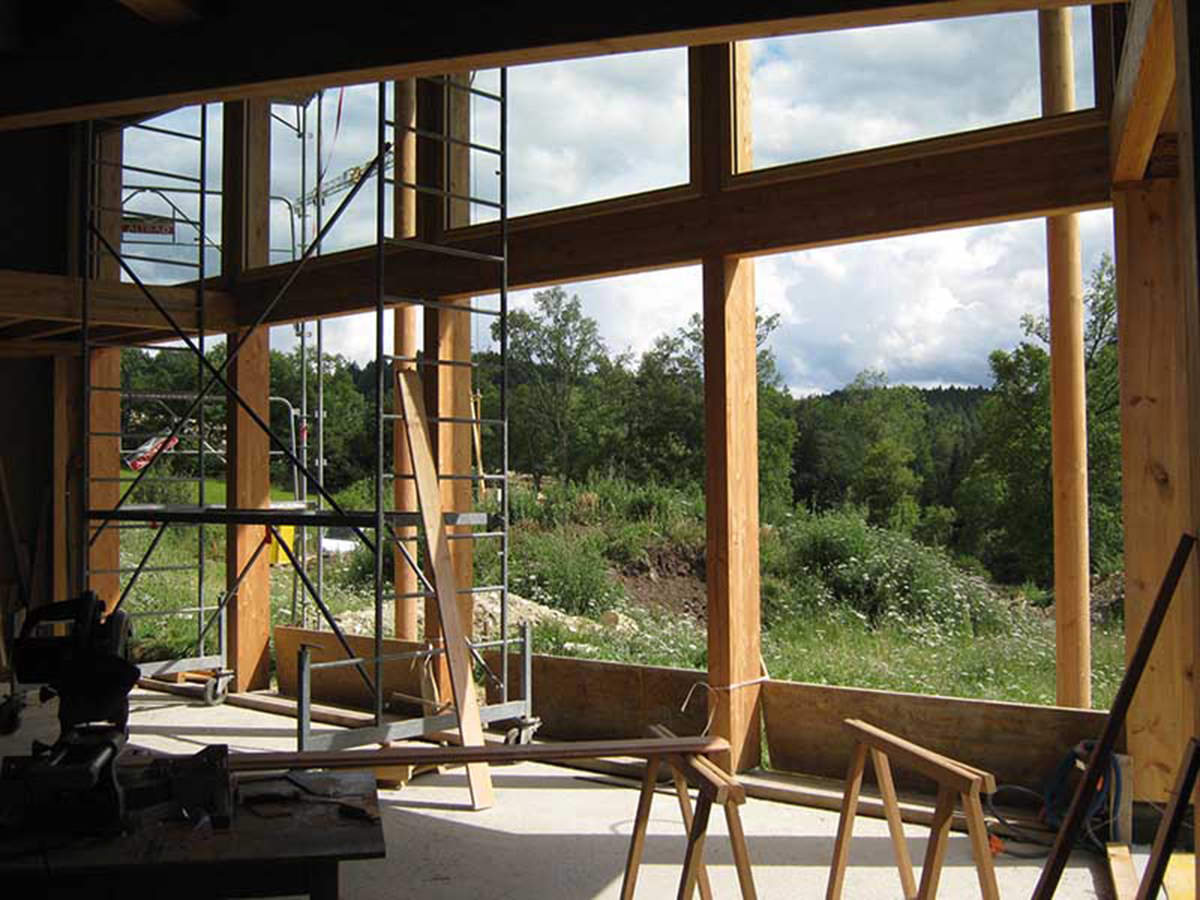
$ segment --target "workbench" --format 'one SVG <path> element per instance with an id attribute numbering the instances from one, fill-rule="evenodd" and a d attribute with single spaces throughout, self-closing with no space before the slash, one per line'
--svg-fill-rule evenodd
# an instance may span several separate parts
<path id="1" fill-rule="evenodd" d="M 152 898 L 168 896 L 174 900 L 255 897 L 307 894 L 315 900 L 337 900 L 340 861 L 382 858 L 386 851 L 378 811 L 375 778 L 368 772 L 304 773 L 243 782 L 236 814 L 228 830 L 213 829 L 204 819 L 198 823 L 144 820 L 140 828 L 118 837 L 72 839 L 67 835 L 0 836 L 0 880 L 4 896 L 16 898 Z"/>

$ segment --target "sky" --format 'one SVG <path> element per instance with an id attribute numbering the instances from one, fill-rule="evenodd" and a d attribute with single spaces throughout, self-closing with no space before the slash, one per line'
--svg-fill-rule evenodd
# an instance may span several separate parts
<path id="1" fill-rule="evenodd" d="M 885 371 L 893 384 L 989 384 L 988 353 L 1021 341 L 1021 315 L 1046 313 L 1044 221 L 1030 220 L 783 254 L 756 260 L 758 311 L 780 316 L 771 344 L 787 387 L 798 396 L 837 389 L 867 368 Z M 755 167 L 766 167 L 1036 117 L 1039 113 L 1036 13 L 1021 13 L 751 41 L 753 155 Z M 508 71 L 510 216 L 681 184 L 687 179 L 687 51 L 679 49 L 519 67 Z M 598 324 L 610 353 L 644 353 L 658 336 L 683 326 L 701 304 L 699 270 L 689 267 L 568 285 Z M 277 106 L 273 134 L 272 262 L 292 258 L 292 225 L 312 239 L 316 221 L 294 221 L 287 205 L 301 194 L 301 146 L 306 146 L 306 187 L 316 180 L 316 103 L 310 105 L 305 142 L 297 136 L 295 108 Z M 375 154 L 378 93 L 372 85 L 325 92 L 322 104 L 322 168 L 328 179 Z M 195 142 L 130 132 L 126 160 L 194 174 L 199 168 Z M 371 243 L 374 235 L 374 189 L 368 184 L 327 238 L 327 250 Z M 325 348 L 364 362 L 374 351 L 374 324 L 369 316 L 327 321 Z M 1111 212 L 1099 211 L 1080 215 L 1085 277 L 1112 246 Z M 1088 9 L 1073 10 L 1078 106 L 1093 104 Z M 499 137 L 494 103 L 478 97 L 473 102 L 474 141 L 494 145 Z M 493 156 L 475 152 L 472 161 L 475 195 L 494 200 L 498 189 Z M 220 110 L 209 109 L 208 177 L 213 185 L 220 179 Z M 187 109 L 162 120 L 181 130 L 197 131 L 200 114 Z M 141 272 L 156 280 L 184 280 L 189 274 L 146 262 Z M 207 207 L 209 237 L 219 237 L 219 197 Z M 296 338 L 291 328 L 274 330 L 272 345 L 286 350 Z M 480 72 L 475 86 L 494 90 L 498 73 Z M 532 305 L 532 292 L 512 292 L 514 308 Z M 477 347 L 489 343 L 486 321 L 476 329 Z M 156 251 L 195 259 L 195 248 Z M 140 209 L 162 207 L 160 198 L 142 197 Z M 175 198 L 194 217 L 194 198 Z M 218 266 L 215 249 L 207 257 L 210 272 Z M 479 205 L 476 221 L 494 213 Z"/>

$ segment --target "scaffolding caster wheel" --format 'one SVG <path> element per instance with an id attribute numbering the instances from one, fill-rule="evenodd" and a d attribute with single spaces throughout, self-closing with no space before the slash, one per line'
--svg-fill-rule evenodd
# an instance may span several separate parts
<path id="1" fill-rule="evenodd" d="M 532 743 L 533 736 L 542 723 L 539 717 L 524 717 L 514 720 L 512 727 L 508 728 L 505 733 L 504 743 L 508 745 L 526 745 Z"/>
<path id="2" fill-rule="evenodd" d="M 202 696 L 206 705 L 215 706 L 223 704 L 228 692 L 228 683 L 229 673 L 220 673 L 213 676 L 204 683 Z"/>

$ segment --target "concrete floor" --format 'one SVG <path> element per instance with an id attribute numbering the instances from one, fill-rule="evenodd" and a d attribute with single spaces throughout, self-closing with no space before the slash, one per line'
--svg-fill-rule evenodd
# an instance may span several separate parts
<path id="1" fill-rule="evenodd" d="M 421 777 L 402 791 L 380 791 L 380 803 L 388 847 L 386 860 L 343 864 L 342 897 L 365 898 L 603 898 L 618 897 L 638 791 L 624 782 L 563 768 L 530 763 L 493 769 L 498 804 L 484 813 L 469 811 L 464 775 L 453 773 Z M 837 820 L 834 813 L 751 798 L 742 813 L 760 898 L 823 898 Z M 227 743 L 235 750 L 294 748 L 293 720 L 228 705 L 212 708 L 172 695 L 138 691 L 133 698 L 131 745 L 187 754 L 208 743 Z M 675 797 L 661 792 L 656 799 L 637 897 L 656 898 L 674 896 L 684 849 L 683 830 Z M 901 896 L 885 822 L 862 817 L 857 821 L 844 897 L 888 899 Z M 967 837 L 956 833 L 951 835 L 939 897 L 972 899 L 980 895 Z M 715 897 L 740 897 L 722 815 L 714 810 L 706 852 Z M 1076 853 L 1056 895 L 1064 900 L 1110 896 L 1107 875 L 1091 856 Z M 996 860 L 1001 891 L 1004 898 L 1029 898 L 1041 864 L 1002 857 Z M 925 848 L 925 829 L 909 827 L 910 853 L 919 862 Z M 26 752 L 29 730 L 22 730 L 21 752 Z M 0 744 L 0 753 L 12 751 L 11 738 Z"/>

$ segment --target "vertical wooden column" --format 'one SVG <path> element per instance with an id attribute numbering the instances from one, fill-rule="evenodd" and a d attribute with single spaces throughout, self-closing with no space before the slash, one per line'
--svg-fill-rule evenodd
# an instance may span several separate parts
<path id="1" fill-rule="evenodd" d="M 431 363 L 421 370 L 425 409 L 429 415 L 434 415 L 439 407 L 439 388 L 443 373 L 442 367 L 432 363 L 439 358 L 438 310 L 426 307 L 422 312 L 424 358 Z M 418 81 L 416 87 L 417 123 L 424 134 L 443 134 L 446 122 L 445 89 L 435 81 Z M 418 185 L 438 187 L 446 183 L 446 155 L 444 142 L 420 135 L 417 141 L 416 171 Z M 446 222 L 446 205 L 439 197 L 419 191 L 415 199 L 417 237 L 432 244 L 442 240 Z M 443 640 L 437 601 L 435 597 L 428 597 L 425 602 L 425 641 L 438 646 Z M 448 668 L 443 658 L 438 658 L 434 667 L 435 677 L 441 696 L 450 696 L 451 687 Z M 434 459 L 439 459 L 440 429 L 430 426 L 429 433 Z"/>
<path id="2" fill-rule="evenodd" d="M 395 82 L 395 157 L 394 233 L 396 237 L 415 237 L 417 232 L 417 194 L 402 184 L 417 184 L 417 137 L 413 129 L 417 125 L 416 81 L 407 80 Z M 421 598 L 404 596 L 418 592 L 420 581 L 398 548 L 393 550 L 395 601 L 395 637 L 404 640 L 419 641 L 418 612 Z M 405 423 L 397 418 L 393 431 L 394 497 L 395 510 L 416 511 L 418 507 L 415 482 Z M 393 307 L 393 351 L 395 355 L 416 358 L 418 345 L 417 307 L 409 305 Z M 398 535 L 409 539 L 403 544 L 411 559 L 418 560 L 417 528 L 398 528 Z M 394 411 L 402 409 L 398 381 L 393 380 Z M 394 363 L 396 368 L 415 369 L 415 363 Z"/>
<path id="3" fill-rule="evenodd" d="M 120 438 L 109 436 L 120 431 L 121 409 L 120 383 L 121 353 L 120 348 L 96 348 L 89 353 L 90 381 L 93 390 L 89 398 L 91 435 L 87 436 L 89 468 L 89 506 L 94 509 L 112 509 L 119 501 L 123 487 L 115 480 L 121 475 Z M 102 163 L 96 166 L 97 208 L 95 218 L 98 229 L 113 246 L 119 248 L 121 239 L 121 223 L 119 215 L 107 210 L 120 209 L 122 188 L 123 132 L 117 127 L 98 135 L 98 153 Z M 121 588 L 121 577 L 116 571 L 120 565 L 120 530 L 109 525 L 88 550 L 89 586 L 109 609 L 118 601 Z M 93 277 L 106 280 L 120 280 L 119 262 L 99 244 L 94 254 Z"/>
<path id="4" fill-rule="evenodd" d="M 1091 683 L 1086 398 L 1083 334 L 1084 321 L 1080 239 L 1077 215 L 1052 216 L 1046 220 L 1048 273 L 1049 279 L 1054 547 L 1057 668 L 1057 703 L 1064 706 L 1091 707 Z M 1053 115 L 1071 111 L 1075 106 L 1070 9 L 1038 11 L 1043 115 Z"/>
<path id="5" fill-rule="evenodd" d="M 447 224 L 450 229 L 470 225 L 470 203 L 462 198 L 472 195 L 470 150 L 461 144 L 448 144 L 447 187 L 452 196 L 448 203 Z M 465 420 L 474 417 L 472 398 L 472 368 L 458 364 L 443 371 L 439 384 L 439 415 Z M 442 423 L 439 445 L 439 472 L 456 475 L 469 475 L 472 471 L 473 430 L 471 425 Z M 438 344 L 440 357 L 469 364 L 472 354 L 472 313 L 441 310 L 438 314 Z M 471 95 L 465 90 L 449 89 L 447 119 L 449 136 L 459 141 L 469 141 L 471 136 Z M 471 481 L 460 479 L 442 482 L 442 506 L 449 512 L 470 512 L 473 508 L 474 487 Z M 453 539 L 450 543 L 456 583 L 460 591 L 473 587 L 473 541 Z M 468 639 L 473 638 L 474 598 L 471 593 L 460 593 L 458 597 L 460 620 Z M 470 73 L 451 75 L 451 81 L 465 87 L 471 84 Z M 444 298 L 449 304 L 470 306 L 471 297 Z M 450 533 L 471 533 L 471 526 L 451 527 Z"/>
<path id="6" fill-rule="evenodd" d="M 423 131 L 448 135 L 464 140 L 470 137 L 470 94 L 422 81 L 418 86 L 418 118 Z M 420 184 L 443 188 L 453 194 L 466 195 L 470 192 L 470 158 L 466 148 L 424 138 L 418 141 L 417 169 Z M 471 418 L 471 370 L 468 366 L 428 366 L 422 373 L 427 411 L 430 416 Z M 425 358 L 466 363 L 471 358 L 471 315 L 466 313 L 428 307 L 424 311 Z M 417 227 L 422 241 L 442 242 L 446 229 L 469 224 L 469 203 L 419 193 Z M 467 426 L 441 422 L 430 431 L 439 474 L 468 474 L 471 470 L 471 429 Z M 451 541 L 451 552 L 459 593 L 458 602 L 461 622 L 468 640 L 473 634 L 473 596 L 465 591 L 473 585 L 473 554 L 469 541 Z M 446 513 L 468 511 L 472 505 L 471 482 L 463 480 L 444 480 L 441 484 L 442 503 Z M 435 600 L 426 601 L 426 641 L 442 640 Z M 449 687 L 448 671 L 440 664 L 437 677 L 444 696 Z M 440 302 L 468 304 L 469 298 L 440 297 Z M 451 80 L 469 85 L 468 75 L 455 75 Z M 450 528 L 450 533 L 469 529 Z"/>
<path id="7" fill-rule="evenodd" d="M 1188 395 L 1191 424 L 1200 423 L 1200 71 L 1200 12 L 1190 0 L 1174 0 L 1172 7 L 1174 31 L 1179 162 L 1179 240 L 1181 287 L 1186 322 L 1183 339 L 1186 350 Z M 1193 431 L 1189 436 L 1190 502 L 1189 517 L 1192 534 L 1200 529 L 1200 437 Z M 1176 603 L 1185 602 L 1193 611 L 1193 660 L 1200 657 L 1200 615 L 1195 612 L 1200 602 L 1200 580 L 1195 577 L 1196 561 L 1189 563 L 1193 570 L 1192 589 L 1186 594 L 1177 594 Z M 1194 710 L 1193 722 L 1200 722 L 1200 707 Z M 1197 856 L 1197 872 L 1200 876 L 1200 856 Z"/>
<path id="8" fill-rule="evenodd" d="M 248 99 L 224 104 L 224 164 L 222 238 L 223 274 L 234 282 L 246 268 L 265 265 L 269 260 L 270 102 Z M 236 671 L 230 689 L 241 692 L 269 687 L 270 590 L 267 556 L 262 554 L 242 582 L 228 607 L 229 665 Z M 266 508 L 270 503 L 269 438 L 232 398 L 227 405 L 227 505 L 231 508 Z M 264 327 L 246 337 L 245 331 L 227 334 L 227 346 L 232 347 L 243 341 L 240 352 L 227 371 L 230 384 L 260 416 L 269 422 L 269 330 Z M 230 588 L 266 534 L 266 526 L 227 526 L 226 582 Z"/>
<path id="9" fill-rule="evenodd" d="M 1186 319 L 1180 283 L 1178 230 L 1179 222 L 1178 183 L 1174 180 L 1163 180 L 1114 191 L 1117 263 L 1123 511 L 1125 550 L 1125 612 L 1127 653 L 1131 656 L 1180 533 L 1190 528 L 1190 498 L 1193 488 L 1189 460 L 1191 435 L 1196 433 L 1190 416 L 1185 335 Z M 1188 739 L 1194 734 L 1194 635 L 1196 611 L 1190 599 L 1196 597 L 1195 566 L 1186 568 L 1178 592 L 1128 715 L 1126 726 L 1128 749 L 1134 764 L 1133 796 L 1140 801 L 1165 802 Z"/>
<path id="10" fill-rule="evenodd" d="M 713 732 L 731 741 L 731 753 L 721 762 L 730 772 L 753 767 L 760 760 L 761 667 L 760 636 L 756 333 L 756 317 L 753 261 L 715 256 L 703 261 L 703 298 L 707 547 L 708 681 L 712 688 Z M 706 194 L 722 190 L 734 172 L 750 164 L 749 65 L 744 48 L 718 44 L 691 51 L 693 180 Z"/>
<path id="11" fill-rule="evenodd" d="M 749 262 L 716 257 L 703 261 L 704 324 L 707 560 L 708 679 L 715 692 L 708 702 L 716 704 L 712 732 L 729 740 L 733 749 L 725 767 L 731 772 L 755 766 L 760 756 L 760 686 L 753 682 L 760 676 L 759 523 L 757 444 L 757 408 L 754 276 Z"/>

